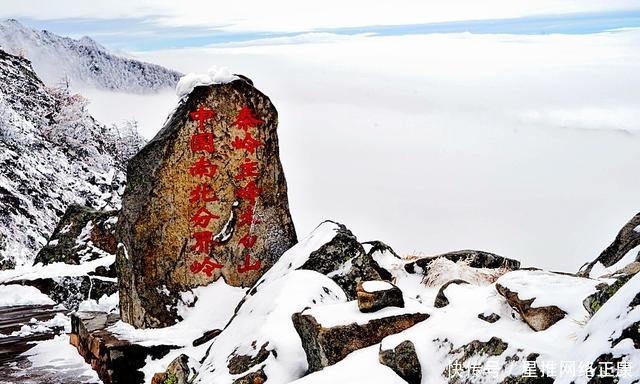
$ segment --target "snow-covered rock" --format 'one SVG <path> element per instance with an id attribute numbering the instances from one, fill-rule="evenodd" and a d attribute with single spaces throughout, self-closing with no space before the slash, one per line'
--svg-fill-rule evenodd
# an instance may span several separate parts
<path id="1" fill-rule="evenodd" d="M 33 64 L 35 71 L 48 86 L 54 86 L 63 83 L 76 89 L 88 86 L 124 92 L 146 93 L 174 87 L 180 78 L 179 73 L 160 66 L 116 55 L 87 36 L 77 40 L 59 36 L 46 30 L 42 31 L 29 28 L 12 19 L 0 22 L 0 47 L 10 53 L 28 58 Z"/>
<path id="2" fill-rule="evenodd" d="M 81 96 L 70 94 L 66 89 L 46 87 L 38 78 L 32 69 L 29 60 L 0 51 L 0 81 L 3 85 L 0 93 L 0 269 L 32 263 L 36 253 L 46 242 L 68 205 L 75 203 L 98 209 L 118 209 L 125 179 L 123 171 L 128 155 L 138 149 L 143 142 L 135 131 L 122 131 L 114 127 L 106 127 L 97 123 L 86 111 L 86 102 Z"/>

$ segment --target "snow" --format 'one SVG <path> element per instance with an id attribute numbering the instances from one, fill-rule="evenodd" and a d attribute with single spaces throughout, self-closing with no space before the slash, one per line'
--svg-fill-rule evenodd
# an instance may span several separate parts
<path id="1" fill-rule="evenodd" d="M 151 64 L 113 54 L 86 36 L 79 40 L 58 36 L 50 32 L 35 30 L 22 25 L 14 20 L 2 20 L 0 24 L 0 46 L 9 53 L 26 56 L 31 61 L 36 73 L 50 87 L 65 85 L 75 89 L 88 87 L 113 90 L 130 93 L 146 94 L 173 87 L 180 76 L 177 72 Z"/>
<path id="2" fill-rule="evenodd" d="M 196 288 L 191 292 L 185 292 L 181 295 L 187 302 L 179 306 L 178 313 L 184 320 L 170 327 L 151 329 L 137 329 L 127 323 L 120 321 L 108 329 L 112 333 L 132 342 L 142 345 L 156 345 L 161 344 L 165 345 L 188 346 L 197 338 L 203 335 L 205 331 L 224 328 L 233 315 L 236 307 L 245 294 L 245 289 L 230 286 L 225 283 L 222 278 L 206 286 Z M 193 306 L 189 307 L 193 302 L 186 298 L 193 298 L 199 297 Z"/>
<path id="3" fill-rule="evenodd" d="M 77 276 L 84 276 L 101 266 L 107 267 L 111 265 L 115 262 L 115 255 L 110 255 L 105 257 L 100 258 L 77 265 L 66 264 L 61 262 L 52 263 L 44 266 L 39 263 L 34 266 L 21 266 L 15 269 L 0 271 L 0 283 L 6 283 L 18 280 L 31 280 L 49 278 L 54 278 L 68 276 L 72 277 Z"/>
<path id="4" fill-rule="evenodd" d="M 176 87 L 176 93 L 179 98 L 184 98 L 190 94 L 196 86 L 204 86 L 214 84 L 219 84 L 228 83 L 240 78 L 232 74 L 226 67 L 221 67 L 219 68 L 215 66 L 210 68 L 206 74 L 202 74 L 190 73 L 182 77 L 179 81 Z"/>
<path id="5" fill-rule="evenodd" d="M 626 253 L 619 261 L 612 265 L 608 267 L 606 267 L 599 261 L 595 263 L 590 271 L 589 276 L 592 278 L 607 277 L 615 273 L 628 265 L 633 262 L 640 257 L 640 246 L 637 246 Z"/>
<path id="6" fill-rule="evenodd" d="M 407 383 L 389 368 L 378 363 L 378 344 L 370 347 L 358 350 L 350 354 L 343 360 L 333 365 L 294 381 L 290 384 L 315 384 L 338 383 L 361 384 L 379 383 L 390 384 L 405 384 Z"/>
<path id="7" fill-rule="evenodd" d="M 70 332 L 71 326 L 70 318 L 58 312 L 52 319 L 45 321 L 37 321 L 36 319 L 32 319 L 29 323 L 24 325 L 17 331 L 12 332 L 9 336 L 19 337 L 23 337 L 39 333 L 46 333 L 51 332 L 51 329 L 56 328 L 63 328 L 66 332 Z"/>
<path id="8" fill-rule="evenodd" d="M 638 226 L 634 228 L 634 231 L 638 233 L 640 233 L 640 225 L 638 225 Z"/>
<path id="9" fill-rule="evenodd" d="M 531 303 L 531 307 L 542 307 L 555 305 L 566 312 L 570 316 L 578 321 L 583 321 L 588 315 L 588 314 L 582 303 L 584 299 L 596 291 L 596 286 L 602 282 L 591 279 L 571 276 L 544 271 L 536 271 L 520 270 L 507 273 L 499 278 L 496 283 L 501 285 L 518 294 L 520 300 L 536 299 Z"/>
<path id="10" fill-rule="evenodd" d="M 41 293 L 38 289 L 29 286 L 13 285 L 0 285 L 0 306 L 38 305 L 51 305 L 56 304 L 49 297 Z"/>
<path id="11" fill-rule="evenodd" d="M 78 311 L 90 311 L 112 313 L 118 311 L 119 307 L 119 296 L 118 291 L 110 296 L 104 295 L 97 300 L 91 299 L 82 301 L 79 305 Z"/>
<path id="12" fill-rule="evenodd" d="M 410 299 L 405 301 L 405 307 L 387 307 L 374 312 L 366 313 L 361 313 L 356 300 L 350 302 L 314 307 L 303 312 L 304 314 L 313 316 L 320 325 L 327 328 L 355 323 L 361 325 L 365 324 L 375 319 L 379 319 L 387 317 L 398 316 L 405 314 L 422 313 L 428 313 L 428 307 Z"/>
<path id="13" fill-rule="evenodd" d="M 629 362 L 631 370 L 629 377 L 619 377 L 619 384 L 632 384 L 640 375 L 640 352 L 633 345 L 630 339 L 624 339 L 614 344 L 613 341 L 620 337 L 622 330 L 634 323 L 640 321 L 640 304 L 633 307 L 629 305 L 640 291 L 640 274 L 637 274 L 625 284 L 600 308 L 586 325 L 577 335 L 575 344 L 564 360 L 571 361 L 592 363 L 604 351 L 609 351 L 615 356 L 624 356 L 623 361 Z M 576 375 L 563 375 L 555 382 L 559 384 L 565 384 L 569 383 L 584 384 L 590 381 L 582 374 Z"/>
<path id="14" fill-rule="evenodd" d="M 58 382 L 66 382 L 65 378 L 71 377 L 77 380 L 88 383 L 101 383 L 95 371 L 91 369 L 91 365 L 86 363 L 74 347 L 69 344 L 69 335 L 60 335 L 51 340 L 39 342 L 31 349 L 25 353 L 32 365 L 32 366 L 24 370 L 25 375 L 31 371 L 40 372 L 46 371 L 50 372 L 54 376 L 63 378 Z"/>
<path id="15" fill-rule="evenodd" d="M 393 285 L 387 282 L 383 281 L 367 281 L 363 283 L 363 287 L 364 291 L 369 292 L 376 292 L 381 291 L 388 290 L 393 288 Z"/>
<path id="16" fill-rule="evenodd" d="M 246 297 L 245 301 L 234 318 L 219 336 L 212 342 L 208 356 L 204 362 L 196 383 L 223 382 L 231 382 L 234 378 L 227 370 L 219 367 L 226 367 L 229 356 L 233 354 L 254 356 L 262 345 L 268 343 L 266 349 L 275 351 L 277 358 L 272 354 L 263 362 L 266 376 L 275 383 L 286 383 L 303 376 L 307 368 L 306 357 L 301 345 L 300 339 L 293 326 L 291 319 L 293 313 L 300 312 L 307 307 L 326 305 L 346 301 L 346 296 L 340 287 L 328 277 L 314 271 L 304 270 L 294 270 L 274 280 L 267 279 L 265 283 L 254 285 L 255 293 Z"/>

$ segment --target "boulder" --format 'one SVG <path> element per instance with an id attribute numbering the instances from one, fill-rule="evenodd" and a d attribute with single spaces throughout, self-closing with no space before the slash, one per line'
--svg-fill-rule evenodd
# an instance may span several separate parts
<path id="1" fill-rule="evenodd" d="M 489 323 L 494 323 L 498 321 L 501 318 L 499 314 L 493 313 L 486 315 L 485 313 L 481 313 L 476 316 L 480 319 Z"/>
<path id="2" fill-rule="evenodd" d="M 512 291 L 505 287 L 499 284 L 496 284 L 496 290 L 504 297 L 505 297 L 510 306 L 516 310 L 522 317 L 525 322 L 535 331 L 542 331 L 547 329 L 565 317 L 566 312 L 554 305 L 549 306 L 535 307 L 531 305 L 535 300 L 535 298 L 527 299 L 522 299 L 519 297 L 517 292 Z"/>
<path id="3" fill-rule="evenodd" d="M 103 257 L 115 255 L 117 247 L 115 232 L 118 211 L 99 211 L 85 206 L 73 204 L 69 206 L 46 244 L 38 253 L 33 264 L 40 263 L 44 265 L 59 262 L 76 265 Z"/>
<path id="4" fill-rule="evenodd" d="M 404 301 L 402 292 L 399 288 L 392 284 L 384 281 L 360 281 L 357 285 L 356 290 L 358 306 L 359 310 L 364 313 L 369 312 L 374 312 L 387 307 L 404 307 Z"/>
<path id="5" fill-rule="evenodd" d="M 426 319 L 430 316 L 424 313 L 407 313 L 394 315 L 381 318 L 374 318 L 363 324 L 355 323 L 326 327 L 319 323 L 313 315 L 307 314 L 303 312 L 293 314 L 292 319 L 296 330 L 302 341 L 302 345 L 306 353 L 308 365 L 308 372 L 315 372 L 340 361 L 352 352 L 378 343 L 387 336 L 398 333 Z"/>
<path id="6" fill-rule="evenodd" d="M 152 377 L 151 384 L 190 384 L 189 378 L 191 374 L 191 371 L 188 364 L 189 360 L 188 356 L 181 354 L 170 363 L 165 372 L 161 373 L 157 373 Z"/>
<path id="7" fill-rule="evenodd" d="M 283 252 L 296 243 L 296 236 L 288 205 L 286 182 L 280 161 L 277 131 L 277 112 L 271 101 L 245 78 L 238 78 L 228 83 L 198 86 L 181 101 L 160 132 L 137 154 L 130 160 L 127 172 L 127 184 L 117 227 L 118 238 L 122 245 L 118 249 L 117 262 L 120 285 L 120 306 L 123 320 L 139 327 L 161 327 L 173 324 L 180 319 L 176 310 L 179 293 L 223 278 L 229 285 L 249 288 L 276 262 Z"/>
<path id="8" fill-rule="evenodd" d="M 391 368 L 396 373 L 409 384 L 420 384 L 422 380 L 422 368 L 416 352 L 414 344 L 410 340 L 406 340 L 398 344 L 394 349 L 386 350 L 380 350 L 379 355 L 379 359 L 380 363 Z"/>
<path id="9" fill-rule="evenodd" d="M 422 280 L 425 285 L 429 287 L 437 287 L 451 280 L 457 279 L 464 280 L 472 284 L 479 285 L 489 285 L 506 273 L 520 268 L 520 262 L 516 260 L 486 252 L 473 250 L 462 250 L 443 254 L 435 256 L 425 257 L 408 262 L 404 266 L 405 271 L 410 274 L 415 274 L 422 275 Z"/>
<path id="10" fill-rule="evenodd" d="M 313 270 L 328 276 L 342 288 L 350 300 L 356 299 L 356 286 L 361 281 L 391 279 L 391 274 L 379 266 L 370 254 L 366 253 L 363 246 L 352 232 L 343 225 L 338 223 L 332 223 L 337 225 L 335 237 L 330 241 L 311 253 L 306 261 L 299 269 Z"/>
<path id="11" fill-rule="evenodd" d="M 469 284 L 467 281 L 459 279 L 455 279 L 448 282 L 443 285 L 442 286 L 439 290 L 434 301 L 434 307 L 439 308 L 446 307 L 449 303 L 449 301 L 444 293 L 447 288 L 452 284 Z"/>
<path id="12" fill-rule="evenodd" d="M 592 270 L 597 263 L 602 264 L 605 268 L 613 266 L 620 261 L 630 252 L 635 248 L 640 246 L 640 213 L 637 213 L 633 218 L 623 226 L 612 243 L 594 260 L 584 265 L 578 273 L 579 275 L 583 276 L 600 277 L 598 276 L 591 276 Z M 639 261 L 640 254 L 636 252 L 636 260 L 629 261 Z"/>
<path id="13" fill-rule="evenodd" d="M 508 270 L 516 270 L 520 268 L 520 262 L 516 260 L 508 258 L 487 252 L 475 250 L 462 250 L 429 257 L 421 258 L 405 265 L 406 272 L 414 272 L 415 268 L 419 266 L 426 274 L 431 263 L 441 257 L 456 263 L 463 262 L 473 268 L 484 268 L 493 269 L 504 268 Z"/>

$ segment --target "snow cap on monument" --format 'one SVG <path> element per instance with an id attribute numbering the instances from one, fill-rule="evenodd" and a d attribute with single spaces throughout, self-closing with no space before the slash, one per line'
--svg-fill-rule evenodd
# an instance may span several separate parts
<path id="1" fill-rule="evenodd" d="M 184 297 L 192 297 L 191 290 L 220 279 L 233 286 L 251 287 L 297 240 L 289 210 L 286 183 L 279 157 L 277 130 L 277 112 L 269 98 L 255 88 L 250 80 L 218 70 L 205 75 L 187 75 L 179 82 L 177 91 L 182 100 L 162 129 L 129 163 L 127 174 L 128 183 L 123 198 L 117 233 L 120 242 L 117 259 L 122 319 L 138 327 L 163 327 L 179 321 L 177 306 L 185 304 Z"/>

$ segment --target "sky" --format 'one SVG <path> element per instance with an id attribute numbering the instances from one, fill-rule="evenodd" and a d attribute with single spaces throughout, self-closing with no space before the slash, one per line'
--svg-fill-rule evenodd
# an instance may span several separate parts
<path id="1" fill-rule="evenodd" d="M 184 72 L 204 72 L 212 65 L 229 67 L 232 72 L 245 74 L 272 99 L 279 112 L 280 151 L 288 183 L 291 210 L 299 235 L 305 235 L 325 218 L 343 222 L 362 240 L 384 240 L 402 254 L 430 255 L 458 249 L 480 249 L 519 259 L 526 265 L 573 272 L 611 243 L 620 227 L 640 209 L 640 179 L 633 176 L 640 167 L 640 8 L 637 1 L 537 1 L 387 2 L 379 6 L 363 1 L 327 1 L 310 4 L 288 1 L 216 3 L 211 1 L 177 1 L 89 3 L 76 1 L 49 2 L 3 1 L 0 17 L 15 17 L 27 25 L 74 37 L 88 35 L 108 47 Z M 92 101 L 88 108 L 99 119 L 136 118 L 147 137 L 153 137 L 177 99 L 170 91 L 152 96 L 114 94 L 94 89 L 81 90 Z"/>
<path id="2" fill-rule="evenodd" d="M 30 26 L 77 38 L 88 35 L 110 48 L 126 51 L 143 51 L 172 48 L 194 47 L 215 44 L 252 41 L 282 37 L 290 37 L 311 32 L 344 35 L 366 34 L 379 35 L 397 35 L 457 32 L 527 34 L 569 33 L 578 34 L 638 26 L 640 22 L 640 5 L 637 1 L 615 0 L 605 2 L 592 0 L 482 1 L 467 0 L 446 2 L 401 0 L 390 2 L 376 2 L 356 0 L 342 1 L 303 2 L 290 0 L 221 2 L 206 0 L 174 1 L 170 0 L 89 2 L 78 0 L 38 1 L 30 0 L 3 0 L 0 9 L 0 18 L 16 18 Z"/>

